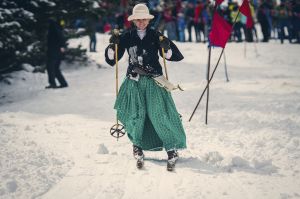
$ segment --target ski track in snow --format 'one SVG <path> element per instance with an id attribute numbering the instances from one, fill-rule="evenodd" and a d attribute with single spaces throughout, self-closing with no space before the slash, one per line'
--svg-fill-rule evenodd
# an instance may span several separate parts
<path id="1" fill-rule="evenodd" d="M 226 48 L 226 58 L 230 82 L 226 82 L 224 71 L 224 61 L 222 58 L 210 87 L 210 93 L 208 125 L 204 125 L 205 117 L 205 96 L 198 108 L 192 122 L 187 121 L 206 84 L 207 47 L 203 44 L 191 43 L 177 43 L 186 58 L 181 62 L 167 62 L 169 77 L 175 83 L 180 83 L 185 92 L 174 92 L 173 96 L 179 112 L 183 115 L 183 123 L 186 131 L 188 148 L 180 152 L 180 157 L 174 172 L 166 172 L 166 152 L 145 152 L 146 157 L 144 168 L 140 170 L 136 169 L 131 144 L 126 137 L 116 140 L 109 135 L 109 130 L 116 120 L 113 105 L 115 98 L 114 69 L 106 64 L 103 55 L 109 36 L 98 34 L 98 53 L 87 53 L 91 61 L 87 66 L 71 65 L 62 65 L 63 71 L 70 85 L 68 89 L 44 90 L 47 80 L 46 74 L 36 74 L 20 71 L 12 74 L 12 86 L 1 82 L 0 97 L 0 199 L 16 198 L 67 199 L 98 199 L 115 198 L 130 199 L 141 198 L 149 199 L 158 198 L 209 199 L 216 198 L 241 199 L 281 199 L 300 198 L 300 133 L 300 70 L 299 45 L 281 44 L 275 42 L 255 44 L 258 51 L 256 55 L 254 44 L 247 44 L 247 54 L 244 58 L 244 44 L 229 43 Z M 127 57 L 119 61 L 120 83 L 126 71 Z M 80 45 L 88 47 L 88 37 L 69 41 L 72 46 Z M 214 47 L 211 62 L 213 67 L 221 50 Z"/>

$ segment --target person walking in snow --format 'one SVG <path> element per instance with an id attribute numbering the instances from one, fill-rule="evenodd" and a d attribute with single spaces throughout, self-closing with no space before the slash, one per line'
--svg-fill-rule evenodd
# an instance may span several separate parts
<path id="1" fill-rule="evenodd" d="M 90 52 L 96 52 L 97 38 L 96 39 L 97 26 L 98 16 L 93 14 L 88 18 L 87 23 L 87 25 L 86 30 L 88 34 L 90 40 L 89 47 Z"/>
<path id="2" fill-rule="evenodd" d="M 122 58 L 126 49 L 129 56 L 129 60 L 126 77 L 121 86 L 114 107 L 117 111 L 117 118 L 124 125 L 130 140 L 133 144 L 133 153 L 137 161 L 138 168 L 142 167 L 144 155 L 143 150 L 149 150 L 156 151 L 165 149 L 168 156 L 168 162 L 167 166 L 168 170 L 172 170 L 178 158 L 178 154 L 177 150 L 186 148 L 186 137 L 181 120 L 176 108 L 170 92 L 156 83 L 155 78 L 163 75 L 162 68 L 159 62 L 158 51 L 161 57 L 163 48 L 166 55 L 166 59 L 170 61 L 179 61 L 183 59 L 183 56 L 174 43 L 160 33 L 148 27 L 149 21 L 155 17 L 150 14 L 146 5 L 142 4 L 138 4 L 134 6 L 132 14 L 127 19 L 133 22 L 136 26 L 120 35 L 113 34 L 110 39 L 110 44 L 105 51 L 106 62 L 112 66 L 116 63 L 115 56 L 115 44 L 118 44 L 118 59 Z"/>
<path id="3" fill-rule="evenodd" d="M 177 23 L 178 30 L 179 36 L 179 41 L 181 42 L 185 42 L 185 30 L 186 24 L 184 16 L 184 14 L 180 12 L 179 14 L 178 12 Z"/>
<path id="4" fill-rule="evenodd" d="M 68 86 L 68 85 L 64 77 L 61 72 L 60 68 L 61 58 L 62 60 L 62 55 L 65 51 L 65 40 L 63 35 L 62 28 L 58 22 L 53 19 L 49 19 L 49 25 L 47 39 L 47 65 L 46 63 L 49 85 L 45 87 L 47 88 L 45 89 L 54 88 L 63 88 Z M 59 81 L 60 85 L 61 86 L 56 86 L 55 78 Z"/>

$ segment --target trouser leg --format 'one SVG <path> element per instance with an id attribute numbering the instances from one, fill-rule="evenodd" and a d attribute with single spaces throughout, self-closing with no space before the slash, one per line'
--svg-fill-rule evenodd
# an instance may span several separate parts
<path id="1" fill-rule="evenodd" d="M 61 86 L 66 87 L 64 86 L 68 86 L 68 85 L 64 77 L 61 72 L 60 67 L 61 60 L 59 59 L 58 58 L 55 62 L 55 76 L 58 80 Z"/>
<path id="2" fill-rule="evenodd" d="M 191 42 L 192 40 L 192 26 L 193 26 L 192 22 L 189 22 L 188 25 L 188 41 Z"/>
<path id="3" fill-rule="evenodd" d="M 47 67 L 48 81 L 50 86 L 56 87 L 55 76 L 55 63 L 53 59 L 48 59 L 47 63 Z"/>

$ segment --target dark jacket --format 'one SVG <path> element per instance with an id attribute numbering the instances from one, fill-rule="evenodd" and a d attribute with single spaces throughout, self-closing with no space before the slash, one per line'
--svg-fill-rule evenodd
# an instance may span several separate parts
<path id="1" fill-rule="evenodd" d="M 158 51 L 161 57 L 162 53 L 159 43 L 159 36 L 162 36 L 162 34 L 152 29 L 148 28 L 145 37 L 141 40 L 138 35 L 136 29 L 130 30 L 120 35 L 120 42 L 118 46 L 118 59 L 121 59 L 126 49 L 129 55 L 129 63 L 127 71 L 127 76 L 131 74 L 135 76 L 134 68 L 137 67 L 147 72 L 147 74 L 151 76 L 155 76 L 162 75 L 162 67 L 159 62 Z M 172 61 L 181 61 L 184 57 L 173 42 L 170 40 L 170 47 L 172 50 L 172 56 L 167 60 Z M 107 53 L 109 46 L 108 46 L 105 51 L 106 62 L 112 66 L 115 64 L 115 60 L 109 60 Z"/>
<path id="2" fill-rule="evenodd" d="M 48 57 L 56 57 L 61 56 L 61 53 L 60 48 L 65 47 L 65 39 L 63 33 L 62 27 L 55 21 L 53 20 L 49 20 L 49 25 L 47 39 L 47 53 Z"/>

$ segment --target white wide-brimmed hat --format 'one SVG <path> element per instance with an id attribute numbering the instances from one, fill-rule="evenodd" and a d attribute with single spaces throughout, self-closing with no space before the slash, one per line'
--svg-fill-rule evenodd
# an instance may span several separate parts
<path id="1" fill-rule="evenodd" d="M 128 21 L 130 21 L 138 19 L 152 19 L 155 17 L 149 13 L 149 11 L 148 7 L 144 4 L 138 4 L 134 6 L 132 13 L 133 14 L 128 17 Z"/>

